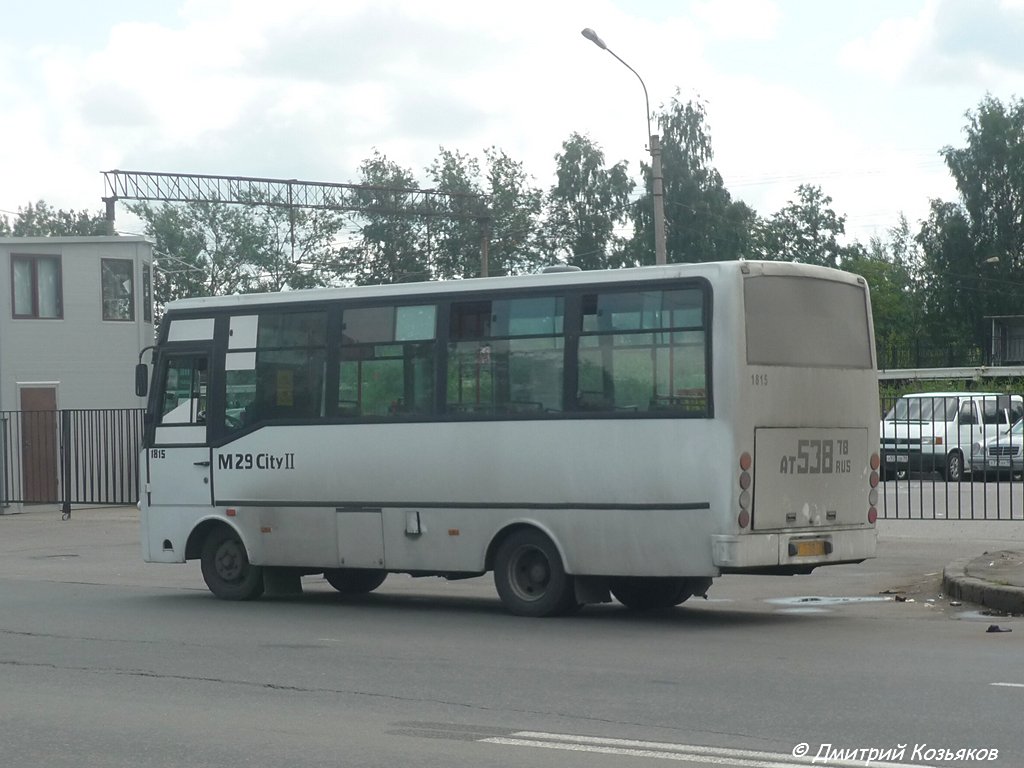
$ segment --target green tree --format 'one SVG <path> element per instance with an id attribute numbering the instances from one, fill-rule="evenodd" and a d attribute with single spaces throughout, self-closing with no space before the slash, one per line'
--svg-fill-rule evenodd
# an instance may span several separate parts
<path id="1" fill-rule="evenodd" d="M 977 303 L 978 316 L 970 319 L 977 335 L 984 334 L 981 314 L 1011 314 L 1020 312 L 1019 292 L 1014 287 L 1024 276 L 1024 99 L 1013 99 L 1006 105 L 987 94 L 975 111 L 966 113 L 966 146 L 959 148 L 943 147 L 942 154 L 958 189 L 961 207 L 968 222 L 975 263 L 961 265 L 966 274 L 979 276 L 984 301 Z"/>
<path id="2" fill-rule="evenodd" d="M 876 340 L 879 353 L 879 366 L 887 368 L 901 368 L 914 367 L 915 342 L 921 336 L 924 313 L 922 299 L 924 294 L 918 282 L 920 249 L 912 237 L 905 217 L 901 216 L 898 225 L 889 231 L 887 240 L 872 236 L 866 249 L 848 255 L 843 264 L 844 269 L 862 276 L 867 280 L 870 289 Z"/>
<path id="3" fill-rule="evenodd" d="M 506 275 L 534 272 L 549 261 L 540 248 L 538 237 L 543 198 L 543 193 L 524 170 L 522 163 L 513 159 L 496 147 L 485 149 L 487 195 L 490 203 L 489 276 Z"/>
<path id="4" fill-rule="evenodd" d="M 481 186 L 481 169 L 478 161 L 471 156 L 443 149 L 427 171 L 440 195 L 433 203 L 434 207 L 426 222 L 427 251 L 429 255 L 432 275 L 435 279 L 450 279 L 476 276 L 480 274 L 483 239 L 489 226 L 489 212 L 486 197 Z"/>
<path id="5" fill-rule="evenodd" d="M 973 235 L 971 223 L 963 207 L 955 203 L 932 200 L 928 219 L 922 225 L 918 240 L 924 253 L 927 277 L 923 284 L 924 294 L 925 326 L 928 339 L 933 346 L 956 345 L 978 340 L 985 306 L 986 287 L 979 274 L 979 255 Z"/>
<path id="6" fill-rule="evenodd" d="M 158 270 L 153 294 L 158 307 L 175 298 L 284 290 L 336 284 L 342 281 L 347 266 L 335 241 L 343 224 L 341 217 L 331 212 L 288 209 L 257 200 L 245 205 L 205 202 L 153 206 L 145 202 L 128 208 L 143 220 L 146 234 L 154 240 Z"/>
<path id="7" fill-rule="evenodd" d="M 757 223 L 752 251 L 760 258 L 771 260 L 785 260 L 831 267 L 840 267 L 845 259 L 857 254 L 855 247 L 840 245 L 839 238 L 845 235 L 845 217 L 837 214 L 831 207 L 832 198 L 824 194 L 820 187 L 812 185 L 800 185 L 796 191 L 797 199 L 790 201 L 769 219 Z"/>
<path id="8" fill-rule="evenodd" d="M 360 167 L 360 189 L 353 191 L 353 201 L 365 210 L 360 214 L 359 241 L 350 252 L 349 271 L 358 285 L 381 284 L 426 280 L 432 276 L 426 247 L 424 215 L 414 215 L 413 201 L 418 197 L 419 188 L 410 170 L 403 168 L 375 150 L 373 156 L 363 161 Z"/>
<path id="9" fill-rule="evenodd" d="M 748 253 L 755 214 L 746 204 L 733 200 L 724 185 L 721 175 L 712 165 L 713 153 L 710 129 L 707 124 L 705 105 L 693 101 L 681 103 L 677 95 L 656 117 L 661 133 L 667 258 L 668 262 L 699 262 L 734 259 Z M 635 264 L 654 263 L 653 218 L 651 192 L 651 166 L 642 163 L 646 193 L 634 209 L 634 236 L 629 250 Z"/>
<path id="10" fill-rule="evenodd" d="M 89 213 L 85 211 L 54 209 L 42 200 L 19 208 L 18 212 L 12 225 L 5 216 L 0 216 L 0 233 L 21 237 L 58 236 L 97 236 L 109 234 L 107 222 L 103 212 Z"/>
<path id="11" fill-rule="evenodd" d="M 558 259 L 586 269 L 605 269 L 624 266 L 623 239 L 615 235 L 615 230 L 629 221 L 629 198 L 636 184 L 628 176 L 625 161 L 606 168 L 604 153 L 596 143 L 574 132 L 562 145 L 563 151 L 555 156 L 557 182 L 547 195 L 547 224 L 545 240 L 549 251 Z"/>

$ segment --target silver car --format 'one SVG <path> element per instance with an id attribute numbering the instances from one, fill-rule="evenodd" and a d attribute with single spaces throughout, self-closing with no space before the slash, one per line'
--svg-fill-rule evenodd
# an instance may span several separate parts
<path id="1" fill-rule="evenodd" d="M 1013 475 L 1024 472 L 1024 420 L 1019 420 L 1011 427 L 981 442 L 976 442 L 972 445 L 970 462 L 973 473 L 1007 473 Z"/>

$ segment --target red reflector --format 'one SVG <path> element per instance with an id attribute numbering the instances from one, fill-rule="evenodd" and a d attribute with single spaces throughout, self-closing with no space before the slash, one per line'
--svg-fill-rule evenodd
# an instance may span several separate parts
<path id="1" fill-rule="evenodd" d="M 737 521 L 740 528 L 744 529 L 748 527 L 750 520 L 750 513 L 746 510 L 741 510 L 738 516 Z"/>
<path id="2" fill-rule="evenodd" d="M 740 455 L 739 463 L 741 470 L 747 471 L 751 468 L 752 464 L 752 456 L 747 452 L 745 452 Z"/>
<path id="3" fill-rule="evenodd" d="M 237 516 L 236 515 L 236 510 L 232 508 L 228 508 L 226 511 L 226 516 L 231 517 Z"/>
<path id="4" fill-rule="evenodd" d="M 871 524 L 875 524 L 877 519 L 877 511 L 874 507 L 870 507 L 868 511 L 868 522 Z"/>
<path id="5" fill-rule="evenodd" d="M 870 458 L 870 468 L 873 470 L 878 470 L 880 466 L 880 458 L 877 453 L 873 453 Z"/>
<path id="6" fill-rule="evenodd" d="M 459 536 L 460 534 L 460 529 L 454 528 L 450 528 L 452 529 L 448 529 L 448 535 L 451 536 Z"/>
<path id="7" fill-rule="evenodd" d="M 743 471 L 739 477 L 739 484 L 741 489 L 745 490 L 749 488 L 751 484 L 751 476 L 747 471 Z"/>
<path id="8" fill-rule="evenodd" d="M 879 480 L 879 475 L 877 470 L 872 471 L 869 479 L 870 487 L 873 488 L 877 487 Z"/>

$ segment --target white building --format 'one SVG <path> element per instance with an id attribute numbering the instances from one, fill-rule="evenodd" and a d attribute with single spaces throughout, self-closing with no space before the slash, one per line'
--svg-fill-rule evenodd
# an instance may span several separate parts
<path id="1" fill-rule="evenodd" d="M 56 415 L 29 423 L 15 418 L 15 412 L 47 412 L 68 409 L 126 409 L 143 407 L 143 400 L 135 396 L 133 370 L 142 349 L 153 344 L 152 271 L 153 245 L 143 237 L 114 236 L 106 237 L 0 237 L 0 415 L 4 415 L 4 433 L 0 433 L 0 468 L 7 467 L 0 479 L 0 495 L 6 486 L 6 497 L 28 501 L 53 501 L 52 494 L 64 492 L 54 474 L 58 466 L 60 434 L 53 438 L 49 424 L 56 424 Z"/>

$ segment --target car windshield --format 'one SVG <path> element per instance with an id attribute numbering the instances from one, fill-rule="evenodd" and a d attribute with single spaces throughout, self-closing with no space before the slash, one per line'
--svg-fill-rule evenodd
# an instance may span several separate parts
<path id="1" fill-rule="evenodd" d="M 888 421 L 949 421 L 953 419 L 958 409 L 958 399 L 953 397 L 921 397 L 907 396 L 897 400 L 894 406 L 884 418 Z"/>

